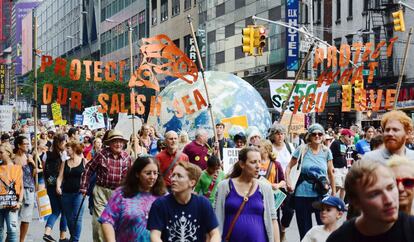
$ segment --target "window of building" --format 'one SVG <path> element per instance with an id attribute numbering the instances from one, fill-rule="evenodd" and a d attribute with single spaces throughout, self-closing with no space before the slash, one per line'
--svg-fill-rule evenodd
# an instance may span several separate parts
<path id="1" fill-rule="evenodd" d="M 353 0 L 348 0 L 348 20 L 350 16 L 352 20 L 353 12 Z"/>
<path id="2" fill-rule="evenodd" d="M 157 23 L 157 0 L 152 0 L 151 11 L 151 21 L 152 25 L 156 25 Z"/>
<path id="3" fill-rule="evenodd" d="M 369 0 L 363 0 L 363 10 L 364 12 L 368 10 L 368 6 Z"/>
<path id="4" fill-rule="evenodd" d="M 173 39 L 173 43 L 179 48 L 180 48 L 180 39 L 179 38 L 174 40 Z"/>
<path id="5" fill-rule="evenodd" d="M 168 0 L 161 0 L 161 22 L 166 21 L 168 18 Z"/>
<path id="6" fill-rule="evenodd" d="M 232 24 L 225 26 L 225 38 L 227 38 L 235 35 L 235 25 L 233 22 Z"/>
<path id="7" fill-rule="evenodd" d="M 336 20 L 339 21 L 340 21 L 341 15 L 341 0 L 337 0 L 336 3 Z"/>
<path id="8" fill-rule="evenodd" d="M 217 52 L 216 55 L 216 64 L 221 64 L 225 62 L 225 51 L 220 51 L 222 52 Z"/>
<path id="9" fill-rule="evenodd" d="M 245 53 L 243 53 L 242 48 L 242 46 L 237 46 L 239 47 L 235 47 L 235 60 L 245 57 Z"/>
<path id="10" fill-rule="evenodd" d="M 215 42 L 216 40 L 216 31 L 214 30 L 209 32 L 208 31 L 207 38 L 208 42 L 211 43 Z"/>
<path id="11" fill-rule="evenodd" d="M 245 0 L 236 0 L 235 3 L 235 9 L 238 9 L 245 6 Z"/>
<path id="12" fill-rule="evenodd" d="M 225 4 L 223 3 L 221 4 L 216 6 L 216 17 L 219 17 L 225 14 Z"/>
<path id="13" fill-rule="evenodd" d="M 172 16 L 175 16 L 179 14 L 180 12 L 180 0 L 172 0 Z"/>
<path id="14" fill-rule="evenodd" d="M 275 7 L 271 9 L 269 9 L 269 19 L 275 21 L 280 20 L 281 18 L 281 6 L 276 6 L 278 7 Z"/>
<path id="15" fill-rule="evenodd" d="M 141 38 L 145 37 L 145 10 L 141 11 L 138 15 L 138 20 L 139 28 L 138 39 L 143 39 Z"/>
<path id="16" fill-rule="evenodd" d="M 321 23 L 321 13 L 322 11 L 321 0 L 318 0 L 317 3 L 317 7 L 316 5 L 317 9 L 316 18 L 316 23 Z"/>
<path id="17" fill-rule="evenodd" d="M 184 0 L 184 10 L 187 10 L 191 8 L 191 0 Z"/>

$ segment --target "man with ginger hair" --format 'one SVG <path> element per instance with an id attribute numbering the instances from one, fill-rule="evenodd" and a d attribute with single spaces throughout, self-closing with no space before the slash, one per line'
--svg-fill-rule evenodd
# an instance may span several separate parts
<path id="1" fill-rule="evenodd" d="M 345 182 L 345 189 L 351 205 L 361 212 L 359 216 L 347 221 L 339 228 L 328 237 L 327 242 L 364 242 L 371 241 L 392 242 L 396 241 L 401 242 L 405 242 L 414 241 L 414 217 L 408 215 L 399 211 L 399 195 L 395 177 L 390 168 L 379 162 L 371 160 L 362 160 L 355 163 L 348 172 Z"/>
<path id="2" fill-rule="evenodd" d="M 405 113 L 401 111 L 394 110 L 385 114 L 381 120 L 381 126 L 383 133 L 384 147 L 367 153 L 363 156 L 364 160 L 372 160 L 380 162 L 386 164 L 388 159 L 393 155 L 398 155 L 405 156 L 411 159 L 414 157 L 414 151 L 406 148 L 405 144 L 407 140 L 410 136 L 413 131 L 413 124 L 411 119 Z"/>

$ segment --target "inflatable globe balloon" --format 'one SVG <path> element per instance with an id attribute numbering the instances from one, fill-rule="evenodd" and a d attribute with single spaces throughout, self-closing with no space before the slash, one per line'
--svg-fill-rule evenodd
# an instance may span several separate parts
<path id="1" fill-rule="evenodd" d="M 246 115 L 249 126 L 256 126 L 263 135 L 271 125 L 271 118 L 264 100 L 256 90 L 250 84 L 239 77 L 229 73 L 213 71 L 206 71 L 205 76 L 211 102 L 214 119 L 214 123 L 217 123 L 224 118 L 228 118 Z M 207 106 L 208 103 L 203 82 L 201 72 L 196 83 L 190 84 L 180 79 L 178 79 L 171 83 L 162 90 L 159 95 L 162 99 L 160 116 L 149 116 L 148 122 L 152 124 L 158 125 L 158 131 L 163 132 L 173 130 L 179 133 L 182 129 L 187 132 L 192 139 L 197 128 L 206 128 L 212 136 L 212 129 L 211 120 Z M 200 100 L 200 93 L 204 100 Z M 179 115 L 178 108 L 183 115 Z"/>

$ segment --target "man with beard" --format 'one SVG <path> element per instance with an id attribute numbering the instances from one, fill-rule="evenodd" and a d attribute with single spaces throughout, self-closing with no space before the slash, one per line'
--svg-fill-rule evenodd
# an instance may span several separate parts
<path id="1" fill-rule="evenodd" d="M 414 241 L 414 236 L 413 232 L 414 226 L 414 217 L 407 215 L 402 212 L 398 212 L 399 204 L 399 199 L 398 190 L 395 178 L 391 170 L 383 164 L 370 160 L 362 160 L 355 163 L 351 168 L 346 178 L 345 185 L 346 192 L 352 205 L 362 212 L 358 217 L 347 221 L 339 228 L 328 237 L 327 242 L 364 242 L 371 241 L 392 242 L 396 241 L 401 242 L 405 242 Z"/>
<path id="2" fill-rule="evenodd" d="M 386 113 L 383 117 L 381 121 L 381 126 L 383 130 L 384 142 L 384 147 L 367 153 L 362 157 L 366 160 L 371 160 L 380 162 L 386 164 L 387 160 L 394 154 L 404 156 L 412 160 L 414 156 L 414 151 L 413 151 L 405 147 L 406 140 L 410 137 L 413 127 L 412 121 L 405 113 L 401 111 L 393 110 L 393 111 Z"/>

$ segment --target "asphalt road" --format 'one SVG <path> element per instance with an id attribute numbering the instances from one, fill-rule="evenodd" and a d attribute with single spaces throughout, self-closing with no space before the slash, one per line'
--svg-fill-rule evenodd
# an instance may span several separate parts
<path id="1" fill-rule="evenodd" d="M 35 208 L 33 222 L 30 224 L 29 231 L 26 242 L 38 242 L 42 241 L 42 238 L 44 233 L 45 221 L 38 220 L 37 211 Z M 92 217 L 89 213 L 89 211 L 86 207 L 84 210 L 83 223 L 81 237 L 81 242 L 92 242 Z M 286 242 L 299 242 L 299 234 L 298 230 L 295 216 L 294 216 L 290 227 L 286 231 Z M 52 235 L 55 239 L 59 239 L 59 219 L 55 225 Z M 316 226 L 316 221 L 313 215 L 313 222 Z M 343 221 L 346 215 L 345 213 L 341 221 Z M 67 236 L 69 239 L 69 232 Z"/>

